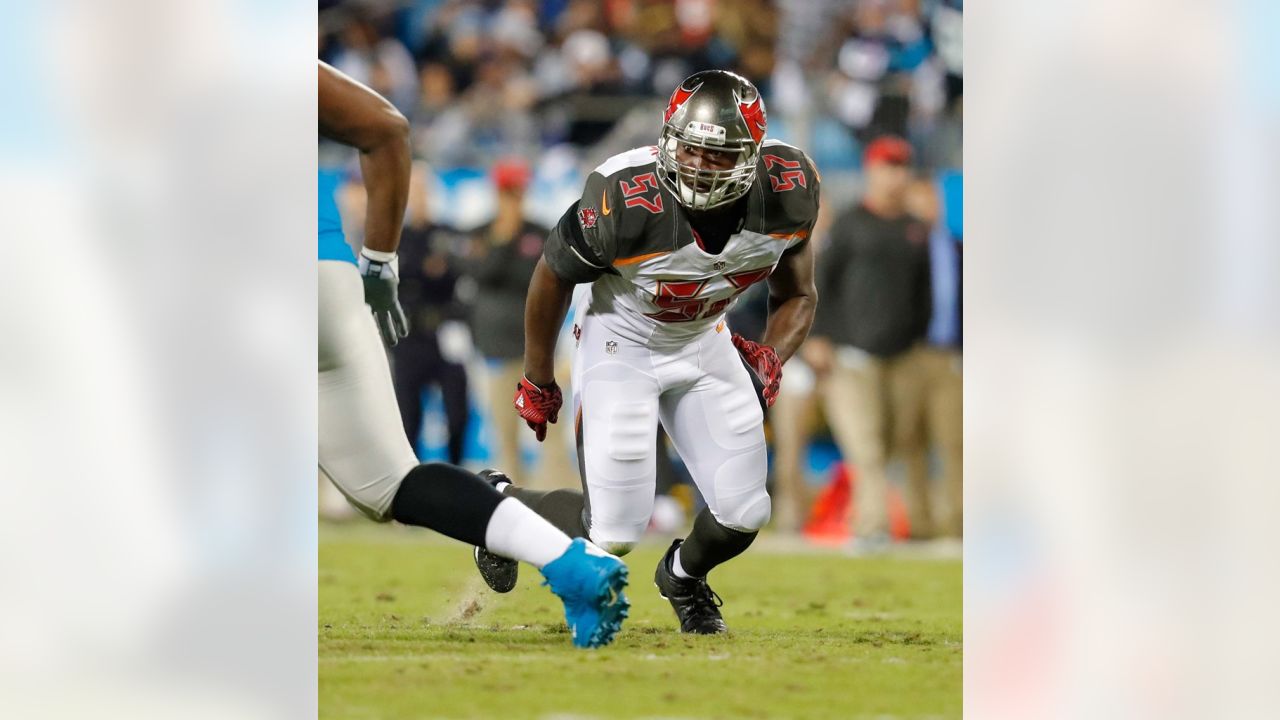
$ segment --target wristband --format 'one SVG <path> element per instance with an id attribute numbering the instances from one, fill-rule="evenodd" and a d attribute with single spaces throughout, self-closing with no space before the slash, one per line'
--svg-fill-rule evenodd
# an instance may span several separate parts
<path id="1" fill-rule="evenodd" d="M 395 260 L 397 254 L 394 252 L 386 252 L 374 250 L 363 246 L 361 250 L 361 255 L 373 262 L 387 264 Z"/>

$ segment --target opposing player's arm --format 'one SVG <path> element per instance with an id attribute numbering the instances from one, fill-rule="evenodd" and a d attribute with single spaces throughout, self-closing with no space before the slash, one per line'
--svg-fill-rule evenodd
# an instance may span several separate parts
<path id="1" fill-rule="evenodd" d="M 784 253 L 768 281 L 770 310 L 762 342 L 775 348 L 782 362 L 786 362 L 797 350 L 807 335 L 813 322 L 817 306 L 818 295 L 814 278 L 814 254 L 812 240 L 805 240 Z"/>
<path id="2" fill-rule="evenodd" d="M 394 254 L 398 248 L 409 189 L 411 166 L 409 125 L 405 117 L 380 95 L 323 62 L 319 62 L 318 91 L 319 131 L 321 135 L 358 149 L 368 200 L 365 225 L 364 247 L 377 253 Z"/>

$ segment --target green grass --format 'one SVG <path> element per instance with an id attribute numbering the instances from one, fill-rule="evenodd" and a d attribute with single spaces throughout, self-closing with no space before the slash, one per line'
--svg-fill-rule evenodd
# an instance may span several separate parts
<path id="1" fill-rule="evenodd" d="M 712 573 L 712 585 L 725 600 L 723 611 L 731 632 L 728 636 L 694 637 L 679 635 L 672 610 L 652 585 L 652 571 L 664 546 L 645 545 L 626 558 L 632 573 L 632 613 L 617 640 L 606 649 L 587 651 L 572 648 L 558 600 L 541 586 L 538 571 L 522 565 L 520 586 L 507 596 L 488 592 L 475 573 L 468 549 L 421 530 L 357 523 L 343 527 L 322 526 L 319 551 L 319 716 L 327 718 L 765 718 L 958 717 L 961 713 L 961 566 L 959 561 L 892 558 L 858 559 L 822 552 L 782 552 L 766 538 L 741 557 Z"/>

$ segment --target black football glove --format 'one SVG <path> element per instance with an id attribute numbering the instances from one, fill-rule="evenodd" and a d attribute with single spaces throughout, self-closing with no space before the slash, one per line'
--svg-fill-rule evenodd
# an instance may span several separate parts
<path id="1" fill-rule="evenodd" d="M 398 258 L 393 254 L 386 260 L 386 253 L 369 253 L 376 257 L 369 257 L 363 249 L 357 263 L 363 280 L 366 303 L 371 309 L 383 341 L 388 347 L 393 347 L 403 338 L 407 336 L 409 331 L 407 318 L 398 300 Z"/>

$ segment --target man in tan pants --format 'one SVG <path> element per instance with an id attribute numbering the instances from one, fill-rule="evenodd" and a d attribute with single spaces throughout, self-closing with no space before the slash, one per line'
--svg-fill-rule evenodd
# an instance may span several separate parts
<path id="1" fill-rule="evenodd" d="M 911 351 L 912 360 L 906 364 L 906 378 L 900 382 L 903 394 L 893 405 L 895 431 L 893 435 L 896 449 L 906 461 L 912 536 L 923 538 L 939 535 L 958 538 L 962 535 L 962 476 L 963 454 L 962 410 L 963 394 L 960 354 L 958 350 L 930 345 L 923 345 Z M 938 453 L 947 503 L 946 512 L 938 523 L 939 514 L 934 510 L 928 464 L 928 452 L 931 447 Z"/>
<path id="2" fill-rule="evenodd" d="M 810 441 L 818 403 L 818 390 L 815 385 L 814 373 L 800 357 L 793 357 L 787 364 L 778 397 L 770 412 L 772 430 L 773 466 L 773 487 L 771 493 L 774 503 L 772 521 L 774 529 L 783 533 L 799 533 L 803 530 L 817 492 L 806 481 L 806 454 Z"/>
<path id="3" fill-rule="evenodd" d="M 925 344 L 921 350 L 918 376 L 910 385 L 911 397 L 906 399 L 902 420 L 906 432 L 895 434 L 903 444 L 899 448 L 907 463 L 911 507 L 916 511 L 912 518 L 913 534 L 924 536 L 935 534 L 956 538 L 962 537 L 963 499 L 963 418 L 961 278 L 963 223 L 962 218 L 962 176 L 958 171 L 944 170 L 934 177 L 918 179 L 908 190 L 906 200 L 908 212 L 931 225 L 930 245 L 933 312 Z M 941 463 L 942 482 L 946 500 L 946 512 L 940 515 L 932 510 L 927 458 L 931 446 Z M 932 518 L 940 518 L 940 524 L 931 523 Z"/>
<path id="4" fill-rule="evenodd" d="M 533 472 L 525 468 L 520 449 L 520 438 L 526 426 L 520 416 L 511 411 L 511 390 L 517 386 L 523 376 L 523 364 L 520 360 L 506 361 L 489 360 L 486 365 L 485 390 L 486 410 L 493 423 L 492 450 L 495 467 L 512 468 L 510 476 L 523 479 L 524 486 L 540 490 L 551 490 L 559 488 L 576 489 L 580 487 L 578 472 L 573 463 L 571 450 L 573 422 L 549 425 L 545 442 L 537 448 L 540 456 Z M 569 364 L 557 362 L 557 372 L 569 376 Z M 572 347 L 572 343 L 567 341 L 566 346 Z"/>
<path id="5" fill-rule="evenodd" d="M 861 473 L 858 480 L 859 535 L 871 533 L 886 527 L 884 463 L 894 455 L 905 462 L 911 537 L 921 539 L 942 535 L 958 538 L 961 534 L 963 441 L 962 432 L 962 389 L 960 353 L 954 350 L 921 344 L 889 360 L 866 356 L 858 359 L 850 347 L 837 351 L 836 364 L 826 384 L 827 414 L 841 448 L 850 448 Z M 931 447 L 939 454 L 948 510 L 938 526 L 928 461 Z"/>
<path id="6" fill-rule="evenodd" d="M 511 397 L 523 376 L 524 304 L 529 282 L 543 249 L 543 242 L 549 230 L 524 217 L 524 197 L 531 174 L 526 163 L 517 159 L 504 159 L 495 164 L 491 174 L 497 197 L 496 213 L 490 222 L 473 231 L 469 272 L 478 286 L 471 319 L 472 337 L 483 359 L 485 393 L 491 430 L 492 463 L 523 483 L 535 488 L 579 487 L 577 472 L 569 458 L 569 423 L 553 425 L 555 435 L 538 448 L 540 457 L 536 476 L 522 462 L 520 439 L 526 424 L 511 409 Z"/>
<path id="7" fill-rule="evenodd" d="M 868 144 L 864 158 L 866 188 L 862 201 L 845 211 L 832 227 L 829 245 L 818 259 L 819 308 L 814 328 L 803 354 L 816 373 L 825 379 L 824 407 L 840 452 L 856 469 L 854 541 L 862 549 L 875 550 L 888 543 L 887 482 L 885 467 L 892 448 L 905 449 L 916 459 L 916 469 L 925 469 L 922 439 L 917 421 L 929 353 L 921 347 L 930 319 L 932 305 L 927 224 L 906 212 L 906 194 L 910 184 L 911 147 L 901 138 L 886 135 Z M 913 510 L 926 530 L 932 531 L 926 515 L 929 509 L 914 501 Z M 927 480 L 917 479 L 914 484 L 923 496 Z"/>

